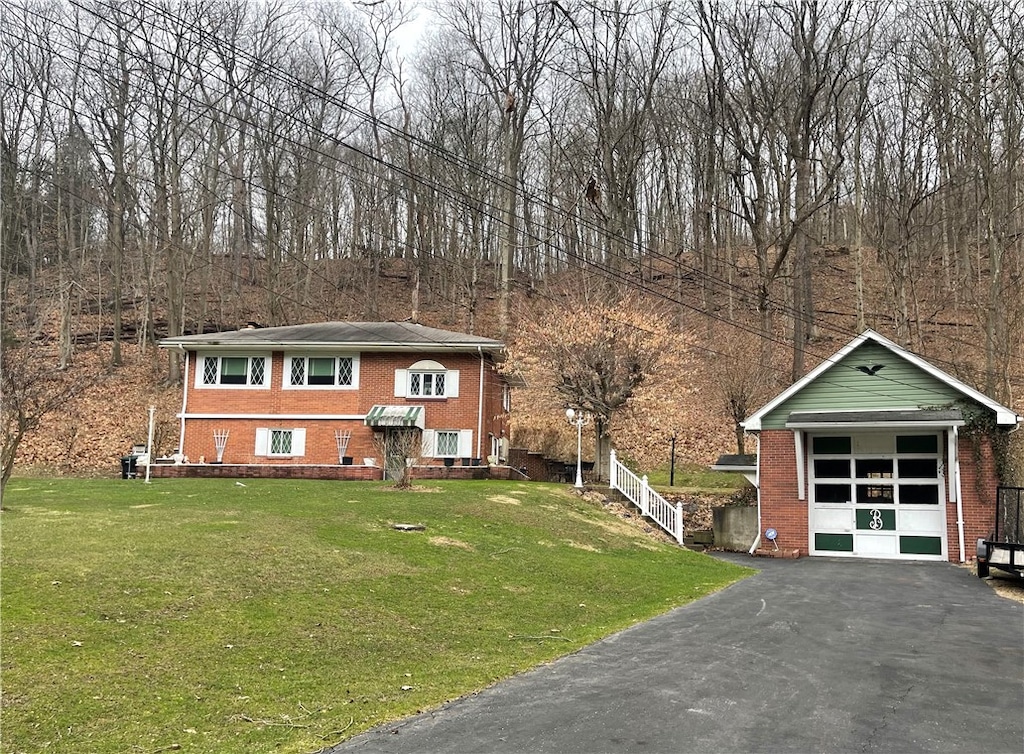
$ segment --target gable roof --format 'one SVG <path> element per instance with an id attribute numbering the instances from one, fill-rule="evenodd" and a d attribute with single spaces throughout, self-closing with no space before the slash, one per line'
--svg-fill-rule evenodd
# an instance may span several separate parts
<path id="1" fill-rule="evenodd" d="M 825 360 L 803 377 L 748 417 L 741 425 L 748 431 L 759 431 L 766 416 L 827 372 L 834 368 L 856 349 L 868 342 L 877 344 L 934 378 L 957 394 L 961 395 L 991 411 L 995 415 L 996 423 L 1003 426 L 1016 426 L 1020 418 L 1013 410 L 1000 404 L 913 353 L 899 346 L 873 330 L 868 329 L 852 340 L 847 345 Z"/>
<path id="2" fill-rule="evenodd" d="M 502 342 L 488 338 L 429 327 L 409 322 L 347 322 L 336 321 L 262 328 L 249 327 L 237 330 L 166 338 L 160 341 L 160 347 L 193 350 L 241 350 L 344 347 L 366 351 L 413 351 L 484 352 L 496 354 L 505 348 Z"/>

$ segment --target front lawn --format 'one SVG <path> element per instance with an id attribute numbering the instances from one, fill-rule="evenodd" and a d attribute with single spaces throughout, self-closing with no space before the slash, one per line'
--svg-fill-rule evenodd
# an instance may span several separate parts
<path id="1" fill-rule="evenodd" d="M 2 523 L 2 731 L 2 752 L 313 752 L 390 719 L 434 706 L 586 645 L 608 634 L 719 589 L 750 571 L 651 540 L 593 505 L 554 485 L 501 482 L 430 483 L 427 489 L 402 493 L 379 483 L 252 480 L 156 480 L 148 485 L 140 481 L 13 479 L 5 496 Z M 399 531 L 394 524 L 419 524 L 424 530 Z"/>

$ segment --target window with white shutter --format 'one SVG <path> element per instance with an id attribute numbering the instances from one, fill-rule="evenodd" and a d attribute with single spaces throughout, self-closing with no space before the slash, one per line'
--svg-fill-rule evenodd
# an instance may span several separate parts
<path id="1" fill-rule="evenodd" d="M 256 432 L 255 445 L 255 455 L 270 457 L 300 457 L 305 455 L 305 428 L 258 428 Z"/>

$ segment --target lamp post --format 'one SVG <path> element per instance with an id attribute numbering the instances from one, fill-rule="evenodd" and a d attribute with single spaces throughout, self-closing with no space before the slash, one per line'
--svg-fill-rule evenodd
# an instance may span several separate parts
<path id="1" fill-rule="evenodd" d="M 153 461 L 154 420 L 156 407 L 151 405 L 148 410 L 149 414 L 149 418 L 146 453 L 147 457 L 145 483 L 149 484 L 150 480 L 151 468 Z"/>
<path id="2" fill-rule="evenodd" d="M 577 431 L 577 452 L 576 475 L 574 487 L 579 490 L 583 489 L 581 452 L 582 444 L 582 427 L 587 421 L 587 416 L 581 411 L 577 411 L 570 407 L 565 412 L 567 420 L 570 424 L 575 424 Z"/>

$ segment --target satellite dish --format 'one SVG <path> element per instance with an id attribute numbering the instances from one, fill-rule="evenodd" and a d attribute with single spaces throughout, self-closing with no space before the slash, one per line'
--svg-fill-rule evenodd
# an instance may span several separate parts
<path id="1" fill-rule="evenodd" d="M 765 537 L 773 543 L 775 551 L 779 549 L 776 540 L 778 534 L 775 528 L 768 528 L 765 532 Z"/>

